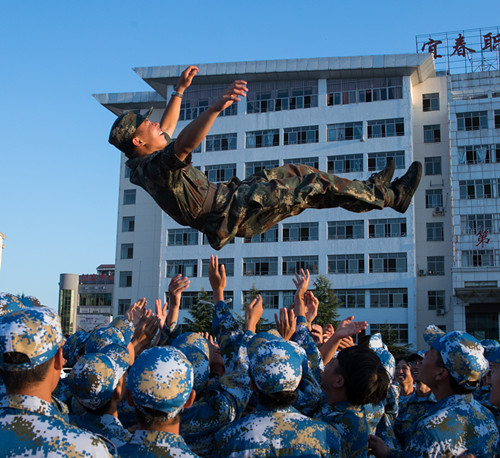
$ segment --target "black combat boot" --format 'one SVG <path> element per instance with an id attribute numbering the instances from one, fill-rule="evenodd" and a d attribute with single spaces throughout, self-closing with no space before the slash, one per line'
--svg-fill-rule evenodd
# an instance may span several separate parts
<path id="1" fill-rule="evenodd" d="M 389 206 L 401 213 L 405 213 L 418 186 L 421 178 L 422 170 L 422 164 L 417 161 L 411 164 L 406 173 L 400 178 L 395 179 L 389 186 L 388 188 L 394 192 L 394 202 Z"/>

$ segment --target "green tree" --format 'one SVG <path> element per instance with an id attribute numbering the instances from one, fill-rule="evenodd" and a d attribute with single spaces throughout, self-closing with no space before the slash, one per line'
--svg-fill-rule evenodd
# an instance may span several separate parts
<path id="1" fill-rule="evenodd" d="M 336 328 L 339 318 L 338 307 L 340 306 L 340 302 L 335 294 L 330 281 L 325 275 L 320 274 L 313 283 L 315 289 L 313 290 L 314 296 L 319 300 L 318 313 L 314 322 L 322 326 L 332 323 Z"/>
<path id="2" fill-rule="evenodd" d="M 245 313 L 247 308 L 251 301 L 257 297 L 261 292 L 256 288 L 255 284 L 252 284 L 252 288 L 248 292 L 245 303 L 244 303 L 242 308 Z M 274 323 L 272 323 L 261 317 L 257 324 L 256 329 L 256 333 L 266 331 L 274 327 Z M 241 320 L 242 327 L 244 325 L 244 316 Z M 264 305 L 265 308 L 265 304 Z"/>
<path id="3" fill-rule="evenodd" d="M 399 343 L 398 338 L 398 334 L 396 328 L 390 324 L 386 322 L 379 327 L 379 331 L 382 336 L 382 340 L 387 346 L 389 351 L 394 355 L 402 355 L 406 354 L 410 352 L 410 346 L 407 344 L 403 344 Z"/>
<path id="4" fill-rule="evenodd" d="M 184 330 L 190 332 L 208 332 L 212 334 L 212 324 L 214 309 L 211 298 L 207 292 L 202 288 L 198 296 L 194 301 L 193 305 L 189 310 L 189 314 L 191 318 L 185 318 Z"/>

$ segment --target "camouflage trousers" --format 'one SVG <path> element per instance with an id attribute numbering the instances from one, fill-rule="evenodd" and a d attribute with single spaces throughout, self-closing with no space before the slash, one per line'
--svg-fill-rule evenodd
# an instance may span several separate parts
<path id="1" fill-rule="evenodd" d="M 355 213 L 385 208 L 386 188 L 378 187 L 370 181 L 353 181 L 320 171 L 310 166 L 298 164 L 291 164 L 271 169 L 265 169 L 243 181 L 234 177 L 226 183 L 219 184 L 210 212 L 200 216 L 196 224 L 206 235 L 210 244 L 214 249 L 219 250 L 235 237 L 251 237 L 266 231 L 282 220 L 299 214 L 309 208 L 317 209 L 341 207 Z"/>

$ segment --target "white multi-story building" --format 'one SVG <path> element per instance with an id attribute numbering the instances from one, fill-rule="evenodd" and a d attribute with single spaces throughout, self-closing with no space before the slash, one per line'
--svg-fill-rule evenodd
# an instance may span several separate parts
<path id="1" fill-rule="evenodd" d="M 248 97 L 218 118 L 210 133 L 193 155 L 193 163 L 207 174 L 212 181 L 226 181 L 233 175 L 244 178 L 261 169 L 289 163 L 304 163 L 352 179 L 367 179 L 373 172 L 383 168 L 387 157 L 395 158 L 397 175 L 402 175 L 414 159 L 425 165 L 421 184 L 408 211 L 402 215 L 391 209 L 358 214 L 341 209 L 308 210 L 279 224 L 264 234 L 250 239 L 237 239 L 217 253 L 206 243 L 199 232 L 179 225 L 161 211 L 149 195 L 129 182 L 124 157 L 121 165 L 116 256 L 116 280 L 113 298 L 113 311 L 118 314 L 139 297 L 146 297 L 151 306 L 156 298 L 164 299 L 171 277 L 180 272 L 191 278 L 191 288 L 184 294 L 182 318 L 200 290 L 210 290 L 208 279 L 208 260 L 211 254 L 218 254 L 228 273 L 227 289 L 233 297 L 234 311 L 240 312 L 246 293 L 255 286 L 263 295 L 266 318 L 271 319 L 277 308 L 289 304 L 293 295 L 292 274 L 300 268 L 308 268 L 314 276 L 324 274 L 329 278 L 338 297 L 345 305 L 339 310 L 343 317 L 350 315 L 369 322 L 369 332 L 376 332 L 386 323 L 396 330 L 400 341 L 423 349 L 422 330 L 431 322 L 445 329 L 465 328 L 464 305 L 455 298 L 453 287 L 466 287 L 455 253 L 460 241 L 470 243 L 470 236 L 462 237 L 457 232 L 466 210 L 452 211 L 462 181 L 460 165 L 450 160 L 450 150 L 455 157 L 462 144 L 453 116 L 458 106 L 453 88 L 448 92 L 448 81 L 459 84 L 460 78 L 436 75 L 433 57 L 427 54 L 408 54 L 207 64 L 199 65 L 200 72 L 184 95 L 177 132 L 206 108 L 235 78 L 248 81 Z M 184 66 L 171 66 L 140 68 L 135 71 L 155 90 L 150 92 L 95 95 L 98 101 L 117 115 L 126 110 L 156 108 L 152 120 L 157 121 Z M 488 163 L 485 170 L 498 192 L 498 168 Z M 498 233 L 498 206 L 480 213 L 495 213 L 495 229 Z M 490 123 L 499 121 L 497 111 L 489 108 Z"/>

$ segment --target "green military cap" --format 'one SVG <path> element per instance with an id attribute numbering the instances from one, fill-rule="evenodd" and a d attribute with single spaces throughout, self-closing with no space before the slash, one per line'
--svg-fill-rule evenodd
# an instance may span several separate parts
<path id="1" fill-rule="evenodd" d="M 126 153 L 130 151 L 132 147 L 131 141 L 134 136 L 136 131 L 140 124 L 150 117 L 154 107 L 151 107 L 148 113 L 144 116 L 137 111 L 129 111 L 122 114 L 116 119 L 111 129 L 108 141 L 123 152 Z"/>

